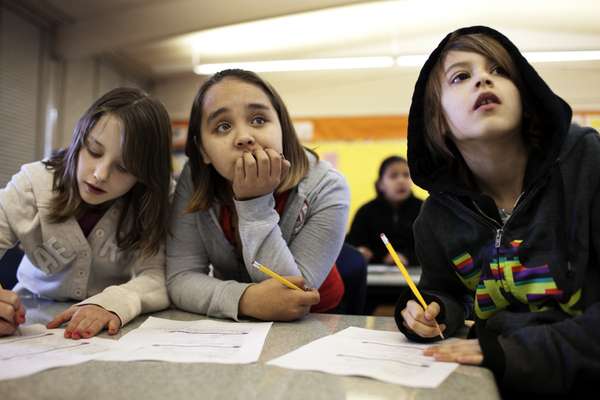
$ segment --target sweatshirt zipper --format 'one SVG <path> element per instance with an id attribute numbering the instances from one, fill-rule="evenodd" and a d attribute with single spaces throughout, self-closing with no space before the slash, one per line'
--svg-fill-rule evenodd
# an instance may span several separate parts
<path id="1" fill-rule="evenodd" d="M 503 233 L 503 228 L 500 228 L 496 230 L 495 248 L 498 249 L 500 246 Z"/>
<path id="2" fill-rule="evenodd" d="M 502 239 L 504 231 L 506 225 L 515 213 L 520 200 L 523 196 L 524 192 L 522 192 L 518 197 L 513 208 L 513 212 L 507 219 L 503 224 L 499 224 L 495 219 L 491 218 L 486 214 L 480 208 L 474 200 L 473 203 L 479 214 L 488 220 L 494 225 L 495 233 L 495 244 L 494 242 L 495 250 L 496 266 L 500 277 L 499 282 L 502 288 L 505 293 L 509 293 L 510 289 L 505 281 L 504 274 L 500 269 L 500 248 L 502 243 Z"/>
<path id="3" fill-rule="evenodd" d="M 469 208 L 452 196 L 448 194 L 447 196 L 449 200 L 473 215 L 481 224 L 493 230 L 494 234 L 494 245 L 497 250 L 501 245 L 505 228 L 508 223 L 523 207 L 532 196 L 534 196 L 542 185 L 538 184 L 526 192 L 522 192 L 517 199 L 511 215 L 504 224 L 498 223 L 495 219 L 491 218 L 481 210 L 481 208 L 473 201 L 474 206 L 477 211 L 476 212 Z"/>
<path id="4" fill-rule="evenodd" d="M 524 198 L 525 192 L 522 192 L 518 197 L 514 204 L 513 211 L 511 214 L 503 224 L 499 224 L 495 219 L 491 218 L 484 213 L 474 200 L 473 203 L 479 214 L 488 220 L 491 221 L 494 226 L 495 232 L 495 248 L 497 249 L 501 246 L 503 233 L 504 233 L 504 228 L 515 214 L 516 213 L 521 202 L 521 199 Z"/>
<path id="5" fill-rule="evenodd" d="M 513 212 L 506 222 L 502 224 L 498 223 L 495 219 L 491 218 L 473 201 L 474 206 L 477 212 L 475 212 L 462 204 L 462 203 L 451 196 L 449 196 L 450 199 L 461 206 L 476 217 L 482 224 L 492 229 L 494 233 L 494 244 L 496 252 L 496 263 L 499 267 L 500 250 L 499 249 L 501 245 L 505 227 L 517 211 L 521 209 L 525 199 L 528 198 L 529 194 L 536 192 L 535 188 L 526 193 L 522 192 L 517 199 L 513 208 Z M 505 291 L 508 291 L 504 279 L 500 279 L 500 283 Z"/>

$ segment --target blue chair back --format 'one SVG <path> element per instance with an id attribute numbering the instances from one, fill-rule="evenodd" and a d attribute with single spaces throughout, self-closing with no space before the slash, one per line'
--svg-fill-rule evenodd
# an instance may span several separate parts
<path id="1" fill-rule="evenodd" d="M 19 265 L 24 254 L 22 250 L 17 246 L 16 246 L 8 250 L 0 260 L 0 283 L 4 289 L 12 289 L 16 285 L 17 281 L 16 273 Z"/>
<path id="2" fill-rule="evenodd" d="M 354 247 L 346 243 L 344 243 L 336 262 L 337 267 L 345 286 L 345 292 L 340 304 L 336 312 L 344 314 L 363 315 L 365 310 L 367 287 L 367 264 L 362 254 Z"/>

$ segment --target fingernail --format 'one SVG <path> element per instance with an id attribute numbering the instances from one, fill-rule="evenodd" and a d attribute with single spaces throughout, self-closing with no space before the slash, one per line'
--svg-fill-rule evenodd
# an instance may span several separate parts
<path id="1" fill-rule="evenodd" d="M 73 333 L 72 333 L 71 337 L 74 339 L 80 339 L 80 337 L 79 333 L 75 332 Z"/>

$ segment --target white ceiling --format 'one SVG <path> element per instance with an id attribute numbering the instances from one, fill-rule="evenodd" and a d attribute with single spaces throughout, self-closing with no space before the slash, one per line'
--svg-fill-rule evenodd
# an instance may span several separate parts
<path id="1" fill-rule="evenodd" d="M 600 50 L 600 0 L 504 0 L 500 1 L 442 0 L 357 1 L 339 0 L 168 0 L 47 0 L 34 2 L 40 7 L 53 10 L 60 16 L 57 32 L 57 52 L 67 59 L 76 59 L 94 55 L 109 54 L 143 68 L 146 74 L 155 79 L 191 72 L 195 59 L 205 63 L 317 57 L 427 54 L 447 32 L 462 26 L 481 24 L 493 26 L 506 34 L 523 50 L 532 51 L 565 50 Z"/>

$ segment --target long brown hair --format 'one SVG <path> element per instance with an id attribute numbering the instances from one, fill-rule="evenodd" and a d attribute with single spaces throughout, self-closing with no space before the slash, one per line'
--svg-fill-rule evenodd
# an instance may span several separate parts
<path id="1" fill-rule="evenodd" d="M 430 150 L 435 156 L 450 160 L 455 158 L 448 144 L 450 130 L 441 103 L 441 80 L 445 58 L 450 51 L 460 51 L 477 53 L 491 60 L 504 70 L 511 81 L 517 86 L 523 102 L 523 113 L 522 130 L 526 144 L 536 146 L 541 140 L 541 130 L 538 116 L 530 111 L 532 109 L 525 98 L 521 77 L 514 61 L 509 53 L 497 40 L 483 33 L 461 35 L 455 31 L 450 37 L 443 49 L 427 80 L 425 91 L 424 112 L 425 140 Z"/>
<path id="2" fill-rule="evenodd" d="M 257 86 L 267 95 L 278 116 L 282 131 L 283 155 L 291 164 L 290 170 L 275 192 L 281 192 L 294 188 L 309 171 L 309 161 L 305 151 L 309 151 L 318 159 L 317 154 L 301 145 L 286 107 L 282 99 L 273 87 L 253 72 L 239 69 L 227 69 L 215 74 L 202 84 L 194 100 L 190 116 L 185 152 L 188 157 L 194 188 L 194 193 L 185 211 L 192 212 L 209 209 L 215 201 L 223 203 L 227 203 L 231 201 L 230 183 L 216 171 L 212 164 L 204 164 L 201 153 L 201 132 L 202 110 L 204 99 L 209 89 L 226 78 L 239 80 Z"/>
<path id="3" fill-rule="evenodd" d="M 47 168 L 54 171 L 53 190 L 56 194 L 51 201 L 50 220 L 56 223 L 63 222 L 73 216 L 77 217 L 85 212 L 87 205 L 80 197 L 77 180 L 77 167 L 80 150 L 87 145 L 87 137 L 101 117 L 108 114 L 117 118 L 123 127 L 123 162 L 128 171 L 137 178 L 137 182 L 123 197 L 123 207 L 117 225 L 117 244 L 121 250 L 141 250 L 143 254 L 148 256 L 157 253 L 167 234 L 170 184 L 172 170 L 170 152 L 172 136 L 170 120 L 167 111 L 160 102 L 139 89 L 131 88 L 116 88 L 105 94 L 92 104 L 79 120 L 75 127 L 70 145 L 65 149 L 61 150 L 44 162 Z"/>

